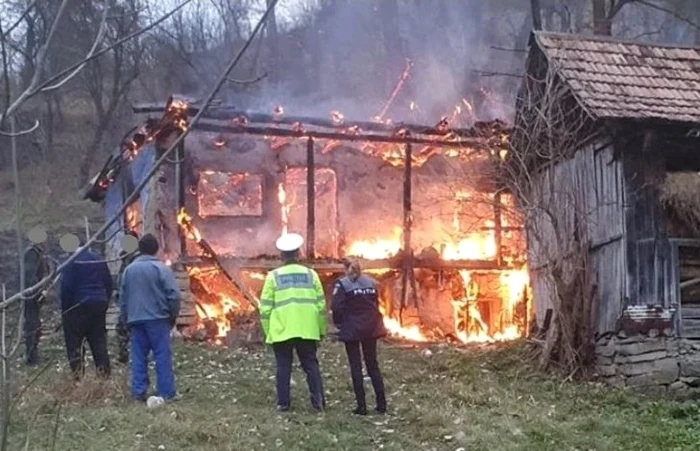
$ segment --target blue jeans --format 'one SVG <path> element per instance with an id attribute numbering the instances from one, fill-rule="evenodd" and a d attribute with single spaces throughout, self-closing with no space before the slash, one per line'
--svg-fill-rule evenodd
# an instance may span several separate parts
<path id="1" fill-rule="evenodd" d="M 153 351 L 153 356 L 156 365 L 157 389 L 158 396 L 167 399 L 174 398 L 176 391 L 172 362 L 172 356 L 170 336 L 170 320 L 153 320 L 130 325 L 131 341 L 131 393 L 134 398 L 142 398 L 147 396 L 149 388 L 148 367 L 148 358 L 150 351 Z"/>

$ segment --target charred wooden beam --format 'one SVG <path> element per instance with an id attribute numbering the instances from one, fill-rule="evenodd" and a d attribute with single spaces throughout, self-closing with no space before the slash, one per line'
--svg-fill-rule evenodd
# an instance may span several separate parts
<path id="1" fill-rule="evenodd" d="M 200 236 L 190 221 L 189 217 L 181 217 L 179 220 L 180 224 L 185 230 L 187 234 L 192 237 L 196 243 L 202 250 L 204 255 L 203 260 L 216 267 L 223 274 L 225 278 L 231 282 L 253 307 L 257 309 L 259 306 L 259 301 L 257 297 L 249 291 L 247 287 L 243 283 L 230 273 L 222 263 L 222 260 L 207 241 Z M 182 259 L 174 264 L 188 265 L 186 259 Z"/>
<path id="2" fill-rule="evenodd" d="M 467 129 L 461 128 L 448 128 L 399 122 L 395 123 L 388 123 L 361 121 L 332 120 L 315 117 L 301 116 L 279 116 L 268 114 L 246 112 L 227 107 L 209 109 L 203 113 L 202 117 L 206 119 L 227 120 L 241 119 L 247 123 L 256 124 L 267 124 L 292 125 L 298 124 L 342 130 L 357 128 L 361 130 L 394 133 L 404 130 L 414 134 L 441 136 L 453 135 L 463 137 L 476 137 L 483 136 L 487 130 L 493 129 L 507 133 L 508 129 L 503 122 L 495 121 L 489 123 L 479 122 L 472 128 Z M 164 112 L 164 107 L 156 105 L 138 105 L 133 108 L 135 114 Z M 192 117 L 200 111 L 196 106 L 188 106 L 188 112 Z"/>
<path id="3" fill-rule="evenodd" d="M 409 143 L 405 145 L 404 165 L 403 204 L 403 270 L 401 282 L 401 294 L 399 319 L 402 323 L 402 314 L 406 304 L 408 292 L 408 282 L 411 281 L 411 287 L 415 297 L 415 281 L 413 271 L 413 256 L 411 235 L 412 229 L 412 145 Z"/>
<path id="4" fill-rule="evenodd" d="M 175 181 L 176 187 L 175 191 L 177 207 L 177 212 L 184 208 L 185 204 L 184 187 L 184 171 L 182 171 L 182 163 L 185 155 L 184 142 L 183 140 L 178 146 L 176 150 L 175 177 Z M 183 232 L 182 228 L 178 227 L 178 233 L 180 244 L 180 255 L 184 256 L 187 252 L 186 246 L 187 238 Z"/>
<path id="5" fill-rule="evenodd" d="M 198 122 L 193 129 L 218 133 L 245 134 L 267 136 L 279 136 L 283 137 L 324 139 L 355 142 L 379 142 L 405 144 L 422 144 L 445 148 L 463 148 L 490 151 L 497 147 L 494 143 L 490 146 L 487 139 L 475 137 L 449 141 L 443 140 L 405 136 L 370 134 L 359 133 L 353 134 L 285 129 L 269 127 L 259 127 L 224 125 Z"/>
<path id="6" fill-rule="evenodd" d="M 219 270 L 220 270 L 227 280 L 229 280 L 254 308 L 258 308 L 260 303 L 257 297 L 249 291 L 245 285 L 228 271 L 222 263 L 221 260 L 205 239 L 202 239 L 197 242 L 207 256 L 208 260 Z"/>
<path id="7" fill-rule="evenodd" d="M 494 234 L 496 249 L 496 260 L 500 266 L 502 263 L 502 238 L 503 234 L 502 227 L 502 216 L 501 193 L 500 191 L 495 194 L 494 199 Z"/>
<path id="8" fill-rule="evenodd" d="M 315 173 L 314 150 L 314 142 L 312 137 L 309 137 L 307 141 L 307 253 L 307 258 L 315 258 Z"/>
<path id="9" fill-rule="evenodd" d="M 487 272 L 497 272 L 507 270 L 520 269 L 522 266 L 512 265 L 499 266 L 495 260 L 452 260 L 448 261 L 432 258 L 422 258 L 414 257 L 413 262 L 413 268 L 418 269 L 437 270 L 465 270 Z M 279 258 L 271 257 L 250 258 L 229 256 L 218 256 L 218 259 L 223 265 L 251 271 L 265 271 L 275 269 L 284 263 Z M 388 259 L 376 260 L 358 259 L 363 269 L 372 270 L 383 270 L 387 269 L 400 270 L 404 268 L 403 258 L 398 257 Z M 343 271 L 344 267 L 341 259 L 304 259 L 300 262 L 319 271 Z M 175 263 L 191 266 L 206 266 L 211 264 L 207 258 L 197 257 L 188 257 Z"/>

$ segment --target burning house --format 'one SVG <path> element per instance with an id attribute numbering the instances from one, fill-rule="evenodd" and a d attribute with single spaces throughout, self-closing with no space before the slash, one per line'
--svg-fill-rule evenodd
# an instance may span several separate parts
<path id="1" fill-rule="evenodd" d="M 304 262 L 319 271 L 328 295 L 335 279 L 342 274 L 341 258 L 354 255 L 380 281 L 385 322 L 392 334 L 411 340 L 489 341 L 517 338 L 527 332 L 529 312 L 523 231 L 518 217 L 513 214 L 512 199 L 495 183 L 494 169 L 508 151 L 508 131 L 501 122 L 479 123 L 468 129 L 452 128 L 449 115 L 433 127 L 385 122 L 348 122 L 340 112 L 331 112 L 328 118 L 287 117 L 281 107 L 268 114 L 243 113 L 224 106 L 207 109 L 172 156 L 157 171 L 109 234 L 108 252 L 112 258 L 120 252 L 120 238 L 125 230 L 153 233 L 160 238 L 162 258 L 175 268 L 186 300 L 179 323 L 186 335 L 209 339 L 231 339 L 256 328 L 255 303 L 267 271 L 281 264 L 273 243 L 279 235 L 291 230 L 305 236 Z M 166 106 L 138 105 L 134 110 L 144 121 L 126 137 L 118 155 L 112 156 L 90 186 L 85 197 L 103 203 L 107 217 L 114 215 L 181 129 L 198 107 L 171 100 Z"/>
<path id="2" fill-rule="evenodd" d="M 594 340 L 598 374 L 613 384 L 687 392 L 700 380 L 700 346 L 696 341 L 700 336 L 699 256 L 698 185 L 700 131 L 700 49 L 625 42 L 596 37 L 537 33 L 531 39 L 527 69 L 513 134 L 514 151 L 528 169 L 529 187 L 526 221 L 529 264 L 538 325 L 552 334 L 579 334 L 584 345 Z M 551 312 L 569 320 L 554 329 Z"/>

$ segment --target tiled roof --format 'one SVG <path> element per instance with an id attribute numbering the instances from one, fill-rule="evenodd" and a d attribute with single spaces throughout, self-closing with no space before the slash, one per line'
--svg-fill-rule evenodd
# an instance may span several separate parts
<path id="1" fill-rule="evenodd" d="M 685 48 L 628 42 L 615 41 L 608 38 L 536 32 L 533 38 L 546 57 L 550 65 L 568 84 L 581 104 L 593 117 L 600 118 L 657 119 L 681 122 L 700 123 L 700 48 Z"/>

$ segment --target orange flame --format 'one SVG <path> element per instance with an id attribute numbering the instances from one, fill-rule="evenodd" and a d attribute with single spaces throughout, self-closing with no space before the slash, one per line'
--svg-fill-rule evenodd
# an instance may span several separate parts
<path id="1" fill-rule="evenodd" d="M 283 236 L 288 233 L 288 229 L 290 209 L 290 205 L 287 204 L 287 194 L 282 183 L 280 183 L 278 187 L 278 200 L 281 206 L 282 232 Z"/>
<path id="2" fill-rule="evenodd" d="M 192 224 L 192 220 L 191 216 L 187 213 L 183 207 L 179 211 L 177 216 L 177 220 L 178 224 L 182 227 L 186 234 L 188 238 L 192 239 L 198 243 L 202 240 L 201 234 L 197 228 Z"/>
<path id="3" fill-rule="evenodd" d="M 354 257 L 359 257 L 371 260 L 377 260 L 390 258 L 398 254 L 401 249 L 401 227 L 395 227 L 393 231 L 393 237 L 386 239 L 376 239 L 355 241 L 349 246 L 347 254 Z"/>
<path id="4" fill-rule="evenodd" d="M 383 317 L 383 323 L 389 334 L 398 337 L 417 342 L 424 342 L 428 340 L 421 331 L 419 326 L 415 325 L 406 326 L 402 326 L 398 320 L 388 316 L 384 307 L 380 304 L 379 310 Z"/>

